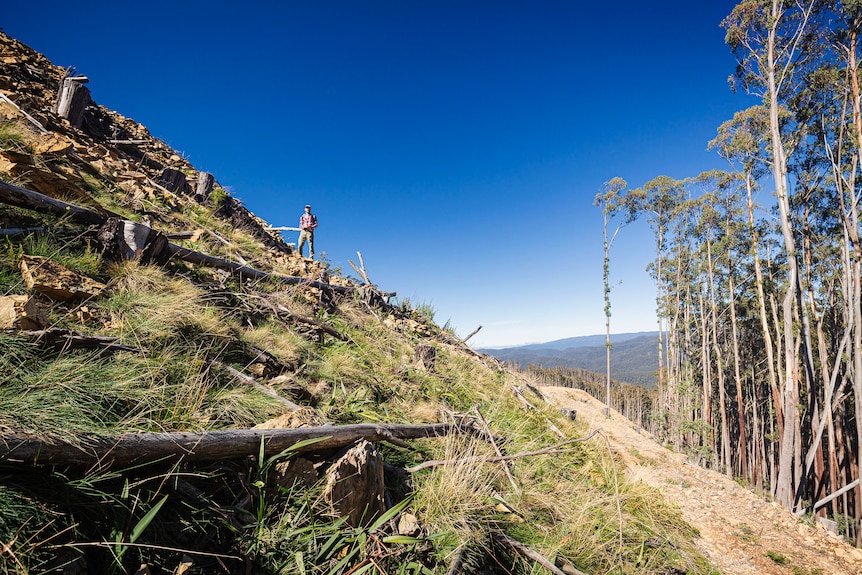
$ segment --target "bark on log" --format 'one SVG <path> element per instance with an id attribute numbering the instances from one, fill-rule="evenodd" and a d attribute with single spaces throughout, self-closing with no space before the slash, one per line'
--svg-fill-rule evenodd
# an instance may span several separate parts
<path id="1" fill-rule="evenodd" d="M 0 461 L 9 464 L 34 465 L 80 465 L 102 469 L 113 467 L 159 462 L 172 463 L 179 461 L 207 461 L 238 458 L 258 453 L 263 442 L 265 457 L 273 456 L 302 441 L 316 439 L 320 441 L 299 448 L 296 452 L 315 452 L 346 447 L 361 439 L 373 442 L 385 441 L 392 437 L 403 439 L 433 438 L 450 434 L 471 432 L 471 429 L 447 424 L 411 425 L 354 424 L 342 426 L 327 426 L 292 429 L 252 429 L 203 432 L 133 433 L 116 436 L 83 436 L 74 444 L 60 440 L 50 441 L 29 435 L 0 434 Z"/>
<path id="2" fill-rule="evenodd" d="M 85 225 L 100 225 L 106 221 L 107 216 L 101 214 L 54 198 L 4 182 L 0 182 L 0 202 L 22 208 L 60 216 L 67 216 L 72 222 Z"/>
<path id="3" fill-rule="evenodd" d="M 185 174 L 179 170 L 171 168 L 165 168 L 160 177 L 159 185 L 174 193 L 187 193 L 189 189 L 189 185 Z"/>

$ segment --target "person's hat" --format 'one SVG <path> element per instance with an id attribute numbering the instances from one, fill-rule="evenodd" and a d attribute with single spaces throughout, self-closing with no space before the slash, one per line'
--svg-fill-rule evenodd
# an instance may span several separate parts
<path id="1" fill-rule="evenodd" d="M 311 208 L 311 205 L 306 205 L 305 208 Z"/>

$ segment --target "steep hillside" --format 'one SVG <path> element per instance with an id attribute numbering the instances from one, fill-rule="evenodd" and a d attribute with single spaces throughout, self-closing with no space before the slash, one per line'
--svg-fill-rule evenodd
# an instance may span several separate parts
<path id="1" fill-rule="evenodd" d="M 625 472 L 625 450 L 613 453 L 596 427 L 556 405 L 526 377 L 473 350 L 414 308 L 397 304 L 367 280 L 339 277 L 323 262 L 301 258 L 242 205 L 140 125 L 85 98 L 62 111 L 63 85 L 80 94 L 84 79 L 56 67 L 31 49 L 0 33 L 0 236 L 0 495 L 0 568 L 5 573 L 525 573 L 715 573 L 679 508 L 663 500 L 661 490 Z"/>

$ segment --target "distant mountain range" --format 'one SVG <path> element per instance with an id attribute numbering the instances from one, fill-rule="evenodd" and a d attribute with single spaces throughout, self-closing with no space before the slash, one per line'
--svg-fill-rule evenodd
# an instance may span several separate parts
<path id="1" fill-rule="evenodd" d="M 606 367 L 606 358 L 605 335 L 591 335 L 561 339 L 549 342 L 506 348 L 477 350 L 499 359 L 519 364 L 522 368 L 531 365 L 549 368 L 560 366 L 580 368 L 604 374 Z M 649 387 L 654 387 L 658 362 L 658 331 L 617 334 L 611 334 L 612 353 L 611 362 L 611 375 L 614 380 Z"/>

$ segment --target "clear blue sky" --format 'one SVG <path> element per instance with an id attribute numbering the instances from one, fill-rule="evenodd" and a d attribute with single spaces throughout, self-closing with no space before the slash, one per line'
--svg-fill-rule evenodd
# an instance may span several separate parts
<path id="1" fill-rule="evenodd" d="M 736 3 L 728 0 L 643 2 L 412 0 L 236 2 L 3 2 L 1 29 L 63 66 L 88 76 L 93 100 L 141 123 L 188 158 L 196 168 L 210 172 L 253 212 L 274 225 L 296 226 L 304 205 L 310 202 L 320 221 L 315 245 L 333 267 L 354 274 L 348 263 L 361 251 L 372 282 L 415 303 L 430 304 L 440 325 L 449 321 L 461 337 L 483 325 L 471 342 L 475 347 L 515 345 L 604 332 L 602 277 L 601 217 L 591 200 L 605 181 L 620 175 L 634 188 L 659 175 L 683 178 L 726 163 L 705 148 L 720 123 L 753 100 L 730 92 L 726 82 L 735 65 L 719 24 Z M 644 269 L 654 255 L 651 234 L 644 223 L 623 229 L 611 252 L 612 332 L 655 330 L 655 287 Z"/>

